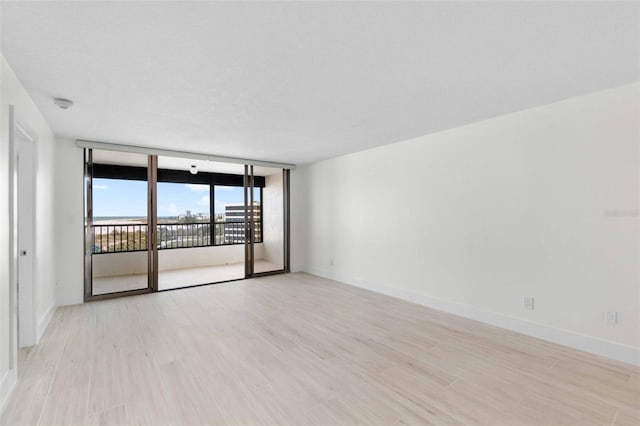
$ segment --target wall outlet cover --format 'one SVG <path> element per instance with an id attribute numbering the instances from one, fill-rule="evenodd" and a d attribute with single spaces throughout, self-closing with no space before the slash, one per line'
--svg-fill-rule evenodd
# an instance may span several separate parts
<path id="1" fill-rule="evenodd" d="M 529 296 L 524 296 L 523 301 L 523 305 L 524 309 L 529 310 L 533 310 L 534 308 L 534 298 Z"/>
<path id="2" fill-rule="evenodd" d="M 618 320 L 618 312 L 616 311 L 608 311 L 606 312 L 605 313 L 605 322 L 608 324 L 613 325 L 617 324 Z"/>

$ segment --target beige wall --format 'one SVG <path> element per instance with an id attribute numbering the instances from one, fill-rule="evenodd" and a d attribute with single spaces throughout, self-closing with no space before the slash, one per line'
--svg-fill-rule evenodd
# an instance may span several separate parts
<path id="1" fill-rule="evenodd" d="M 39 327 L 44 327 L 49 314 L 55 306 L 55 276 L 56 268 L 54 254 L 59 248 L 56 242 L 54 233 L 56 222 L 54 211 L 54 187 L 53 183 L 55 140 L 51 129 L 3 57 L 0 66 L 0 193 L 0 230 L 0 304 L 0 381 L 4 378 L 9 366 L 9 242 L 8 238 L 9 220 L 8 200 L 9 188 L 9 105 L 14 105 L 17 118 L 24 125 L 28 126 L 38 137 L 37 169 L 36 230 L 36 319 Z"/>
<path id="2" fill-rule="evenodd" d="M 294 241 L 297 262 L 303 261 L 307 271 L 455 312 L 629 361 L 640 348 L 639 226 L 638 213 L 639 184 L 640 84 L 633 84 L 544 106 L 299 168 L 294 175 L 306 184 L 294 187 L 294 216 L 305 215 L 306 223 L 294 222 L 299 234 Z M 619 324 L 612 326 L 603 321 L 604 311 L 619 311 Z M 523 310 L 523 296 L 535 297 L 535 310 Z"/>

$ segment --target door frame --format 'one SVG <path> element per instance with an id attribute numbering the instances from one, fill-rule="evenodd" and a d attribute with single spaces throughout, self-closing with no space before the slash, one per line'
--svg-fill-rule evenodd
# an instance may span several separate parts
<path id="1" fill-rule="evenodd" d="M 29 143 L 33 144 L 32 156 L 31 154 L 34 193 L 31 207 L 36 211 L 35 206 L 37 183 L 37 162 L 38 136 L 23 121 L 17 119 L 14 105 L 9 105 L 9 209 L 9 236 L 10 250 L 9 255 L 10 263 L 9 268 L 10 284 L 9 288 L 10 304 L 9 312 L 10 328 L 10 343 L 9 374 L 17 376 L 17 356 L 19 344 L 19 321 L 25 326 L 23 334 L 27 332 L 28 336 L 20 336 L 20 343 L 26 343 L 30 346 L 38 343 L 36 299 L 37 278 L 35 268 L 37 259 L 36 254 L 36 247 L 37 237 L 35 232 L 36 220 L 35 213 L 32 217 L 31 225 L 34 230 L 30 248 L 32 252 L 30 256 L 33 273 L 31 282 L 19 283 L 19 248 L 18 244 L 19 230 L 19 206 L 17 189 L 19 165 L 18 160 L 19 145 L 23 143 Z M 25 292 L 24 285 L 28 286 L 26 293 L 28 297 L 24 299 L 19 299 L 19 286 L 24 288 L 21 291 Z"/>
<path id="2" fill-rule="evenodd" d="M 92 230 L 93 220 L 93 152 L 93 147 L 84 147 L 84 178 L 85 182 L 84 191 L 85 222 L 84 277 L 84 302 L 162 291 L 170 291 L 180 289 L 235 281 L 269 275 L 281 274 L 290 272 L 290 169 L 282 167 L 283 215 L 283 268 L 271 271 L 255 273 L 254 268 L 254 243 L 253 238 L 255 222 L 253 205 L 254 191 L 256 180 L 253 172 L 254 164 L 244 164 L 243 186 L 245 219 L 244 226 L 245 239 L 244 244 L 244 266 L 245 272 L 243 278 L 158 290 L 157 205 L 158 156 L 144 151 L 148 158 L 147 179 L 148 190 L 147 194 L 148 230 L 147 239 L 148 285 L 145 289 L 130 290 L 94 295 L 92 289 L 93 276 L 92 272 L 93 234 Z M 210 191 L 211 207 L 211 228 L 215 231 L 215 209 L 214 202 L 213 183 Z M 261 208 L 264 201 L 261 194 Z M 98 149 L 103 149 L 101 145 Z"/>
<path id="3" fill-rule="evenodd" d="M 283 268 L 271 271 L 261 272 L 255 273 L 254 237 L 255 225 L 253 213 L 253 197 L 255 185 L 253 165 L 245 165 L 244 187 L 245 219 L 245 278 L 256 278 L 265 276 L 281 274 L 290 272 L 290 169 L 281 169 L 282 176 L 283 228 Z M 261 191 L 260 203 L 261 205 L 261 227 L 262 238 L 264 242 L 265 223 L 263 214 L 264 196 Z"/>
<path id="4" fill-rule="evenodd" d="M 93 222 L 93 148 L 84 148 L 84 206 L 85 210 L 84 217 L 84 302 L 109 299 L 126 296 L 149 293 L 157 291 L 157 260 L 156 237 L 156 223 L 157 201 L 155 197 L 157 185 L 157 155 L 147 155 L 147 254 L 147 287 L 139 289 L 93 295 L 93 249 L 94 245 Z"/>

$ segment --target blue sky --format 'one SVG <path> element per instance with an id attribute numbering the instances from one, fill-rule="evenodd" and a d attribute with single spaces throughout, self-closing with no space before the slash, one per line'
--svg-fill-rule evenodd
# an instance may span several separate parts
<path id="1" fill-rule="evenodd" d="M 147 194 L 147 182 L 110 179 L 101 179 L 95 178 L 93 182 L 93 217 L 125 216 L 138 217 L 146 216 Z M 182 214 L 189 210 L 193 213 L 209 213 L 209 185 L 200 185 L 158 182 L 158 217 L 175 216 Z M 216 213 L 222 213 L 226 204 L 243 204 L 243 187 L 235 187 L 216 186 L 215 195 L 215 207 Z M 259 189 L 255 188 L 255 198 L 259 196 Z"/>

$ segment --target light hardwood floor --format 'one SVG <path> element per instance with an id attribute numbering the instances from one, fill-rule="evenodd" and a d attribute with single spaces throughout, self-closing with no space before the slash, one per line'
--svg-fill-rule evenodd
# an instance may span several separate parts
<path id="1" fill-rule="evenodd" d="M 160 271 L 158 275 L 158 288 L 162 290 L 178 288 L 238 279 L 242 279 L 245 273 L 244 262 L 231 264 Z M 118 275 L 105 277 L 94 277 L 93 282 L 93 294 L 98 295 L 122 291 L 133 290 L 147 288 L 148 284 L 147 274 Z M 258 273 L 274 271 L 284 269 L 282 265 L 263 260 L 256 260 L 254 266 L 254 272 Z"/>
<path id="2" fill-rule="evenodd" d="M 292 424 L 300 425 L 365 424 L 421 424 L 554 425 L 639 425 L 640 415 L 640 373 L 639 369 L 339 283 L 304 274 L 289 274 L 59 308 L 40 345 L 19 352 L 19 383 L 2 418 L 2 425 L 34 424 L 51 425 L 76 424 Z"/>

